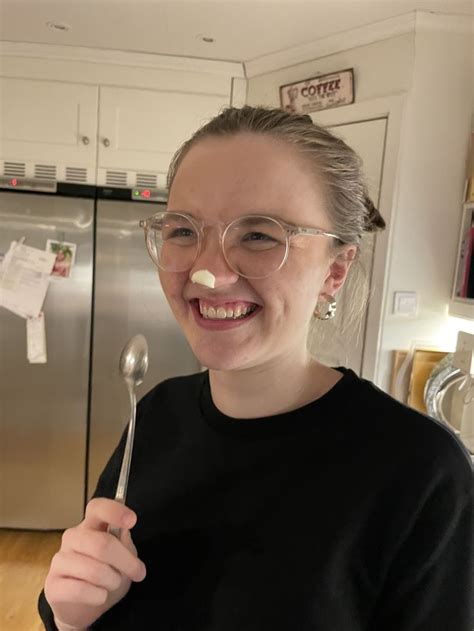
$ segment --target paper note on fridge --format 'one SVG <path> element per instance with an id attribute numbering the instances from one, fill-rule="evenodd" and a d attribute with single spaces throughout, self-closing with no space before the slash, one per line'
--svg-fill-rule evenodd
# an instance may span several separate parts
<path id="1" fill-rule="evenodd" d="M 50 276 L 55 260 L 55 254 L 19 243 L 14 241 L 5 255 L 2 265 L 0 280 L 0 305 L 20 316 L 26 318 L 36 318 L 40 314 L 49 284 Z"/>
<path id="2" fill-rule="evenodd" d="M 47 363 L 46 337 L 44 313 L 42 311 L 37 318 L 29 318 L 26 320 L 27 330 L 27 358 L 30 363 Z"/>

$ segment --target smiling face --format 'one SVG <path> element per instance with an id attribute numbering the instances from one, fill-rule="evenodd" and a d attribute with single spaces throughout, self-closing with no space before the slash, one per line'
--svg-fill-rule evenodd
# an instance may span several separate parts
<path id="1" fill-rule="evenodd" d="M 343 261 L 332 262 L 330 238 L 322 236 L 297 236 L 291 240 L 288 259 L 281 269 L 267 278 L 252 280 L 241 277 L 229 268 L 223 256 L 217 228 L 206 229 L 200 253 L 191 270 L 180 273 L 159 271 L 162 286 L 172 310 L 198 360 L 206 367 L 217 370 L 235 370 L 258 367 L 305 352 L 308 328 L 320 293 L 335 293 L 344 281 L 349 265 Z M 183 158 L 172 185 L 167 210 L 185 212 L 210 225 L 220 222 L 226 224 L 243 215 L 256 214 L 273 216 L 293 225 L 331 230 L 329 218 L 325 210 L 324 196 L 302 158 L 291 146 L 277 139 L 257 134 L 242 133 L 224 138 L 208 137 L 196 143 Z M 198 270 L 207 270 L 215 277 L 214 288 L 191 282 L 191 278 Z M 245 314 L 238 319 L 214 320 L 208 315 L 224 315 L 223 309 L 228 316 Z"/>

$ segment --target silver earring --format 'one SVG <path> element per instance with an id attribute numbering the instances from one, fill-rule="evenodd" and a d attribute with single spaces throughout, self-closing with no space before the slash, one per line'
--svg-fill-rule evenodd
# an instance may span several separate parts
<path id="1" fill-rule="evenodd" d="M 323 300 L 319 300 L 316 307 L 314 311 L 314 315 L 317 319 L 324 320 L 332 319 L 335 315 L 336 311 L 336 301 L 334 297 L 328 294 L 322 294 Z"/>

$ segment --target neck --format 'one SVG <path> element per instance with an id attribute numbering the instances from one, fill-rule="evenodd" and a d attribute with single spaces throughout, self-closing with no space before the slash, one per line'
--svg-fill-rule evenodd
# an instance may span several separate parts
<path id="1" fill-rule="evenodd" d="M 255 418 L 279 414 L 296 409 L 318 398 L 334 386 L 342 376 L 338 371 L 320 364 L 305 351 L 299 356 L 282 356 L 263 365 L 239 370 L 225 371 L 209 370 L 210 385 L 213 400 L 216 406 L 223 414 L 235 418 Z"/>

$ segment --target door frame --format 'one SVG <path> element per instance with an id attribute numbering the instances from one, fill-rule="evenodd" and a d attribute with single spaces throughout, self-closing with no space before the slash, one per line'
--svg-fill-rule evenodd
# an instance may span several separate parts
<path id="1" fill-rule="evenodd" d="M 376 235 L 371 280 L 371 293 L 367 311 L 367 321 L 362 360 L 362 372 L 361 376 L 372 381 L 378 386 L 377 378 L 384 320 L 389 298 L 387 291 L 394 232 L 393 228 L 396 216 L 398 193 L 398 182 L 397 177 L 400 152 L 402 121 L 405 103 L 405 95 L 395 95 L 313 113 L 311 118 L 320 125 L 333 127 L 383 118 L 387 118 L 387 125 L 382 167 L 378 207 L 388 227 Z"/>

